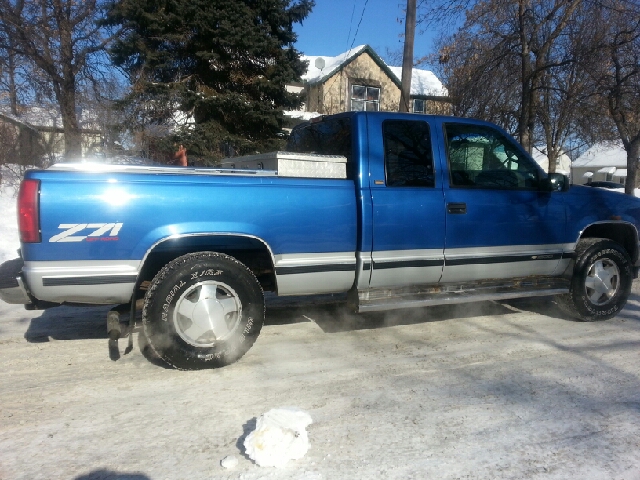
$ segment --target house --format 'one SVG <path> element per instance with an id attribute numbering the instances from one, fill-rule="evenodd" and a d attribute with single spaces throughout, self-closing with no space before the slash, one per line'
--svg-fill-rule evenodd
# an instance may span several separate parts
<path id="1" fill-rule="evenodd" d="M 12 163 L 23 165 L 39 165 L 41 160 L 46 154 L 46 150 L 42 136 L 40 131 L 27 123 L 21 121 L 14 117 L 0 113 L 0 165 Z"/>
<path id="2" fill-rule="evenodd" d="M 627 174 L 627 153 L 620 142 L 607 142 L 597 144 L 591 147 L 575 160 L 572 165 L 572 181 L 576 184 L 586 184 L 595 181 L 611 181 L 624 185 Z"/>
<path id="3" fill-rule="evenodd" d="M 333 114 L 348 111 L 398 111 L 401 93 L 401 67 L 390 67 L 367 45 L 361 45 L 335 57 L 317 56 L 303 56 L 309 63 L 308 70 L 302 78 L 302 83 L 288 86 L 288 91 L 304 94 L 306 100 L 302 111 L 323 114 Z M 414 68 L 410 90 L 412 111 L 416 113 L 450 113 L 451 108 L 446 89 L 432 72 Z"/>
<path id="4" fill-rule="evenodd" d="M 26 165 L 36 165 L 43 161 L 50 163 L 63 156 L 65 151 L 64 134 L 61 117 L 56 107 L 50 106 L 22 106 L 18 115 L 13 115 L 6 106 L 0 105 L 0 149 L 6 157 L 5 162 L 10 163 L 18 163 Z M 91 112 L 84 111 L 79 113 L 82 139 L 82 155 L 87 156 L 102 152 L 103 134 Z"/>
<path id="5" fill-rule="evenodd" d="M 569 156 L 562 152 L 556 160 L 556 172 L 561 173 L 570 177 L 571 177 L 571 160 Z M 545 172 L 548 172 L 549 161 L 548 157 L 544 148 L 538 147 L 533 147 L 532 158 L 536 161 Z"/>

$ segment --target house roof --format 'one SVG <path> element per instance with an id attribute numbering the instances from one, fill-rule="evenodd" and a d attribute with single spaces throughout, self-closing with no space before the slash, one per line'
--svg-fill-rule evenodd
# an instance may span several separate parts
<path id="1" fill-rule="evenodd" d="M 627 154 L 620 142 L 608 142 L 597 144 L 591 147 L 573 162 L 573 167 L 599 169 L 605 167 L 627 168 Z"/>
<path id="2" fill-rule="evenodd" d="M 428 70 L 413 68 L 410 91 L 410 95 L 415 96 L 445 96 L 449 94 L 446 89 L 434 73 Z M 402 79 L 402 67 L 389 67 L 398 79 Z"/>
<path id="3" fill-rule="evenodd" d="M 302 59 L 309 62 L 307 71 L 301 78 L 310 84 L 320 83 L 329 78 L 364 52 L 368 53 L 371 57 L 399 88 L 401 84 L 402 68 L 388 66 L 371 47 L 367 45 L 361 45 L 334 57 L 322 56 L 303 56 Z M 414 96 L 446 96 L 447 92 L 443 85 L 433 72 L 421 69 L 413 68 L 410 94 Z M 324 65 L 317 63 L 318 59 L 322 59 Z M 320 69 L 318 65 L 323 66 Z"/>
<path id="4" fill-rule="evenodd" d="M 0 112 L 0 120 L 2 120 L 17 126 L 22 127 L 37 133 L 39 131 L 31 125 L 20 120 L 16 117 L 12 115 Z"/>
<path id="5" fill-rule="evenodd" d="M 21 107 L 19 115 L 13 115 L 10 110 L 8 105 L 4 105 L 0 104 L 0 113 L 2 117 L 8 120 L 43 131 L 62 131 L 63 124 L 61 116 L 57 107 L 53 106 L 25 106 Z M 96 119 L 96 114 L 90 110 L 83 109 L 80 113 L 79 118 L 80 126 L 83 131 L 97 131 Z"/>
<path id="6" fill-rule="evenodd" d="M 372 58 L 396 83 L 397 79 L 386 64 L 375 52 L 372 48 L 367 45 L 361 45 L 334 57 L 320 56 L 302 56 L 302 60 L 307 60 L 309 63 L 307 71 L 301 78 L 311 84 L 320 83 L 332 76 L 342 68 L 363 53 L 367 52 Z M 321 58 L 324 64 L 318 62 Z"/>

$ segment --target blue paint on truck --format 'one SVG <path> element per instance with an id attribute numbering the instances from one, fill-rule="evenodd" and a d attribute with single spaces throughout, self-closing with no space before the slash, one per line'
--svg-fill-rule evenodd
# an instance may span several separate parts
<path id="1" fill-rule="evenodd" d="M 569 185 L 566 177 L 556 174 L 547 175 L 505 131 L 487 122 L 450 117 L 374 112 L 350 112 L 299 125 L 292 133 L 286 150 L 303 155 L 338 155 L 346 159 L 346 178 L 290 178 L 271 172 L 189 168 L 58 165 L 51 169 L 27 171 L 25 194 L 21 228 L 25 229 L 20 261 L 2 268 L 1 298 L 37 307 L 54 303 L 123 304 L 144 296 L 150 312 L 156 304 L 177 340 L 172 359 L 187 357 L 223 365 L 235 358 L 221 339 L 255 331 L 254 321 L 247 328 L 246 311 L 256 300 L 251 295 L 237 292 L 251 285 L 283 295 L 349 292 L 349 304 L 359 312 L 530 295 L 554 295 L 569 314 L 587 320 L 610 318 L 623 307 L 638 266 L 639 199 L 613 192 Z M 168 271 L 182 279 L 188 269 L 193 278 L 178 282 L 164 307 L 148 292 L 166 287 Z M 246 281 L 244 287 L 216 280 L 214 272 L 226 272 L 225 265 Z M 218 265 L 204 270 L 204 281 L 196 270 L 205 264 Z M 246 277 L 230 262 L 238 262 L 251 276 Z M 150 326 L 157 320 L 144 317 Z M 210 312 L 219 308 L 219 318 Z"/>

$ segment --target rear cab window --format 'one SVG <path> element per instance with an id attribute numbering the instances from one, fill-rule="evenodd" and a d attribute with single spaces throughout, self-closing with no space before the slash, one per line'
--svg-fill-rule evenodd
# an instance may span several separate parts
<path id="1" fill-rule="evenodd" d="M 355 176 L 355 168 L 353 160 L 352 133 L 351 117 L 340 117 L 336 118 L 324 119 L 319 121 L 301 124 L 295 127 L 290 134 L 285 150 L 289 152 L 324 155 L 332 155 L 343 156 L 347 158 L 347 178 L 352 180 Z"/>

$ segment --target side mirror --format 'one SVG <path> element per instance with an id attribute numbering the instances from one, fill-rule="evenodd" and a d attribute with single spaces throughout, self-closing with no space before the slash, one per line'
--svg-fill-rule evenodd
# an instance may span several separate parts
<path id="1" fill-rule="evenodd" d="M 542 191 L 549 191 L 547 192 L 558 191 L 565 192 L 569 190 L 570 184 L 569 178 L 566 175 L 558 173 L 551 173 L 545 178 L 541 179 L 540 187 Z"/>

